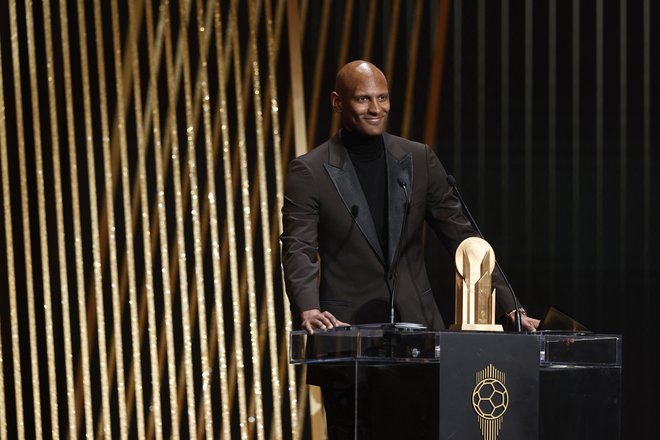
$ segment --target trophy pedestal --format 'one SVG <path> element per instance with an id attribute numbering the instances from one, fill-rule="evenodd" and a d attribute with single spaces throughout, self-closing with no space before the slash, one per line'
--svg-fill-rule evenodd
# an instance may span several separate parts
<path id="1" fill-rule="evenodd" d="M 460 324 L 453 324 L 450 326 L 450 330 L 473 331 L 479 331 L 500 332 L 504 331 L 502 325 L 496 324 L 472 324 L 462 323 Z"/>

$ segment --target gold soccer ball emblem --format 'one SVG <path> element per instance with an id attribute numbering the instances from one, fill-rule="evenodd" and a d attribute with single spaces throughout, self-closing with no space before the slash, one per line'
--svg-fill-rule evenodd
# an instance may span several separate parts
<path id="1" fill-rule="evenodd" d="M 472 394 L 472 402 L 474 410 L 480 418 L 488 420 L 495 420 L 503 416 L 508 406 L 509 400 L 508 391 L 502 382 L 494 378 L 485 378 L 476 385 Z"/>

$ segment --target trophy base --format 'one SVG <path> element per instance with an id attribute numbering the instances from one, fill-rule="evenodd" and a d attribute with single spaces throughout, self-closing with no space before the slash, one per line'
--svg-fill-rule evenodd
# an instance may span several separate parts
<path id="1" fill-rule="evenodd" d="M 453 324 L 450 326 L 450 330 L 478 331 L 502 332 L 503 330 L 502 325 L 496 324 L 468 324 L 463 323 L 459 324 Z"/>

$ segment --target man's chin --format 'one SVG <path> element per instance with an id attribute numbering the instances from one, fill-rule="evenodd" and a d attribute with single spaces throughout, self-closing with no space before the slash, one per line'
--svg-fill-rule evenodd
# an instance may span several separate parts
<path id="1" fill-rule="evenodd" d="M 365 126 L 360 130 L 363 135 L 370 136 L 376 136 L 380 135 L 385 131 L 385 127 L 384 124 L 379 126 L 375 126 L 369 125 Z"/>

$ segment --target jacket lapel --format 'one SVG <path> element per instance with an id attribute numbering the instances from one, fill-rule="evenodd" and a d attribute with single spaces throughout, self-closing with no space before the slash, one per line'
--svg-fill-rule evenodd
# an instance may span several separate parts
<path id="1" fill-rule="evenodd" d="M 335 135 L 329 142 L 329 155 L 328 162 L 323 164 L 327 172 L 338 192 L 346 208 L 369 243 L 371 247 L 383 264 L 385 264 L 385 260 L 377 235 L 374 223 L 362 188 L 352 163 L 347 157 L 346 149 L 341 142 L 339 135 Z"/>
<path id="2" fill-rule="evenodd" d="M 384 138 L 386 153 L 388 192 L 388 258 L 389 256 L 388 268 L 390 268 L 394 262 L 395 257 L 400 240 L 405 213 L 406 206 L 412 196 L 413 178 L 413 167 L 412 156 L 410 152 L 406 152 L 397 146 L 387 134 L 384 134 Z M 403 183 L 406 187 L 406 190 L 403 189 Z"/>

